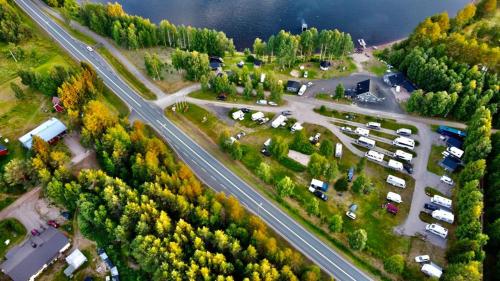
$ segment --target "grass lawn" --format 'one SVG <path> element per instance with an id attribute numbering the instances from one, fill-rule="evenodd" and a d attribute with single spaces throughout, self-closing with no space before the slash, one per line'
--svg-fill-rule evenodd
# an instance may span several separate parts
<path id="1" fill-rule="evenodd" d="M 24 239 L 25 235 L 26 235 L 27 231 L 21 223 L 15 219 L 10 218 L 0 221 L 0 257 L 3 258 L 7 251 L 14 245 L 15 245 Z M 9 246 L 4 243 L 6 240 L 10 240 Z"/>
<path id="2" fill-rule="evenodd" d="M 343 104 L 352 104 L 351 100 L 347 99 L 348 98 L 342 98 L 338 99 L 332 98 L 332 94 L 328 93 L 317 93 L 315 96 L 316 100 L 317 99 Z"/>
<path id="3" fill-rule="evenodd" d="M 332 117 L 339 119 L 347 120 L 360 123 L 365 124 L 369 122 L 379 122 L 383 128 L 392 130 L 396 130 L 400 128 L 407 128 L 411 130 L 413 134 L 418 134 L 418 128 L 412 125 L 402 123 L 398 123 L 395 119 L 382 118 L 365 115 L 354 113 L 350 113 L 338 111 L 331 109 L 325 107 L 323 111 L 321 108 L 315 108 L 314 111 L 322 115 Z"/>
<path id="4" fill-rule="evenodd" d="M 433 197 L 435 195 L 444 196 L 442 197 L 447 197 L 447 196 L 440 192 L 440 191 L 433 187 L 429 187 L 429 186 L 425 188 L 425 192 L 428 196 Z"/>
<path id="5" fill-rule="evenodd" d="M 441 153 L 446 150 L 446 146 L 436 145 L 432 145 L 431 149 L 431 153 L 430 153 L 427 166 L 427 170 L 435 174 L 439 175 L 443 173 L 443 168 L 438 165 L 438 162 L 442 159 L 442 155 Z"/>
<path id="6" fill-rule="evenodd" d="M 398 253 L 406 255 L 410 246 L 410 238 L 394 235 L 393 228 L 403 222 L 408 213 L 414 186 L 414 180 L 409 176 L 367 161 L 365 172 L 374 184 L 372 193 L 360 195 L 349 192 L 338 193 L 331 187 L 327 193 L 330 198 L 327 202 L 320 201 L 320 212 L 327 218 L 335 214 L 340 214 L 344 220 L 344 232 L 333 234 L 328 231 L 327 225 L 323 223 L 316 217 L 307 215 L 301 204 L 310 200 L 315 197 L 306 189 L 311 177 L 305 172 L 297 173 L 286 168 L 272 157 L 263 157 L 259 152 L 264 141 L 273 136 L 280 136 L 291 140 L 293 136 L 287 128 L 272 129 L 267 126 L 248 128 L 245 121 L 239 122 L 234 126 L 228 126 L 209 111 L 194 105 L 190 105 L 189 110 L 180 114 L 166 111 L 166 116 L 178 124 L 183 124 L 183 128 L 199 142 L 209 147 L 212 152 L 227 166 L 253 186 L 257 187 L 265 194 L 274 199 L 294 217 L 303 222 L 321 237 L 332 242 L 350 255 L 355 256 L 358 262 L 367 263 L 381 271 L 382 267 L 381 260 L 385 257 Z M 290 176 L 297 185 L 294 198 L 301 198 L 301 202 L 290 198 L 278 199 L 274 186 L 263 183 L 253 174 L 256 163 L 263 161 L 269 164 L 274 171 L 277 178 L 286 175 Z M 228 155 L 221 152 L 216 144 L 218 133 L 224 130 L 229 130 L 233 135 L 242 129 L 247 129 L 247 135 L 241 139 L 241 143 L 247 153 L 242 160 L 234 162 Z M 347 233 L 358 228 L 364 228 L 368 234 L 367 251 L 353 253 L 347 247 Z M 400 212 L 394 217 L 381 207 L 389 190 L 401 194 L 404 203 L 400 204 Z M 339 174 L 337 178 L 345 175 L 349 167 L 354 166 L 359 162 L 359 158 L 345 148 L 342 158 L 339 162 Z M 309 124 L 303 124 L 308 136 L 318 132 L 322 134 L 320 139 L 329 139 L 335 143 L 339 141 L 337 137 L 327 129 L 317 125 Z M 397 189 L 385 183 L 385 178 L 389 173 L 405 179 L 408 187 L 404 189 Z M 344 215 L 349 205 L 354 202 L 359 206 L 357 213 L 358 217 L 355 221 L 351 220 Z"/>

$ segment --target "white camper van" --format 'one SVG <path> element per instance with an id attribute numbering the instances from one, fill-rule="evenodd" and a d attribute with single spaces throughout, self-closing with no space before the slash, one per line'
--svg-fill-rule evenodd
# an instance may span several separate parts
<path id="1" fill-rule="evenodd" d="M 400 171 L 404 170 L 403 169 L 403 164 L 401 162 L 391 159 L 388 162 L 388 167 L 395 170 Z"/>
<path id="2" fill-rule="evenodd" d="M 343 147 L 341 143 L 337 143 L 335 149 L 335 157 L 340 158 L 342 157 L 342 153 Z"/>
<path id="3" fill-rule="evenodd" d="M 354 132 L 359 135 L 361 136 L 368 137 L 370 132 L 368 129 L 364 129 L 364 128 L 357 127 Z"/>
<path id="4" fill-rule="evenodd" d="M 393 156 L 394 157 L 398 159 L 400 159 L 409 162 L 412 160 L 413 156 L 412 154 L 405 152 L 401 150 L 396 150 L 396 151 Z"/>
<path id="5" fill-rule="evenodd" d="M 402 203 L 402 200 L 400 195 L 396 193 L 392 192 L 388 192 L 387 195 L 386 199 L 393 202 L 398 203 Z"/>
<path id="6" fill-rule="evenodd" d="M 451 224 L 454 222 L 454 216 L 452 213 L 445 210 L 444 210 L 439 209 L 432 212 L 432 217 L 439 220 L 444 221 Z"/>
<path id="7" fill-rule="evenodd" d="M 394 186 L 402 188 L 406 188 L 406 184 L 405 180 L 395 176 L 391 175 L 389 175 L 386 180 L 386 182 Z"/>
<path id="8" fill-rule="evenodd" d="M 442 274 L 442 269 L 432 263 L 428 264 L 424 264 L 421 269 L 422 272 L 427 275 L 431 277 L 440 278 Z"/>
<path id="9" fill-rule="evenodd" d="M 293 124 L 290 130 L 291 130 L 291 132 L 299 131 L 303 129 L 302 125 L 300 124 L 302 123 L 297 122 Z"/>
<path id="10" fill-rule="evenodd" d="M 369 139 L 365 137 L 360 137 L 356 142 L 357 144 L 371 149 L 371 148 L 375 147 L 376 142 L 373 140 Z"/>
<path id="11" fill-rule="evenodd" d="M 414 149 L 415 145 L 415 141 L 412 139 L 406 137 L 402 137 L 402 136 L 393 140 L 393 145 L 400 147 L 406 148 L 412 150 Z"/>
<path id="12" fill-rule="evenodd" d="M 412 131 L 409 129 L 405 128 L 401 128 L 397 130 L 396 129 L 396 133 L 399 135 L 406 136 L 410 136 L 412 135 Z"/>
<path id="13" fill-rule="evenodd" d="M 452 205 L 452 200 L 438 195 L 434 195 L 431 199 L 431 202 L 444 207 L 451 209 Z"/>
<path id="14" fill-rule="evenodd" d="M 232 113 L 232 118 L 235 120 L 244 120 L 245 113 L 244 115 L 243 111 L 239 110 Z"/>
<path id="15" fill-rule="evenodd" d="M 307 87 L 306 85 L 302 85 L 299 90 L 298 93 L 299 96 L 302 96 L 305 92 L 307 88 Z"/>
<path id="16" fill-rule="evenodd" d="M 368 127 L 374 129 L 381 129 L 381 124 L 377 122 L 369 122 L 365 125 Z"/>
<path id="17" fill-rule="evenodd" d="M 371 150 L 369 150 L 369 151 L 365 153 L 365 157 L 367 157 L 367 158 L 377 162 L 382 162 L 384 158 L 384 155 L 381 153 Z"/>
<path id="18" fill-rule="evenodd" d="M 446 238 L 448 233 L 448 230 L 440 225 L 438 224 L 427 224 L 426 227 L 426 231 L 428 231 L 443 238 Z"/>
<path id="19" fill-rule="evenodd" d="M 276 119 L 272 121 L 272 124 L 271 124 L 273 128 L 279 128 L 277 127 L 282 126 L 286 125 L 286 123 L 287 117 L 283 115 L 279 115 Z"/>
<path id="20" fill-rule="evenodd" d="M 264 113 L 260 112 L 256 112 L 252 114 L 251 117 L 252 121 L 254 121 L 264 118 Z"/>

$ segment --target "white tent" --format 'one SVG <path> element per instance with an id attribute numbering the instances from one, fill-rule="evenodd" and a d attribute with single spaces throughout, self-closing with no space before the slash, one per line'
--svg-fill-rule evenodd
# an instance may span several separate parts
<path id="1" fill-rule="evenodd" d="M 70 255 L 65 258 L 67 259 L 65 259 L 69 266 L 64 271 L 65 275 L 68 276 L 72 276 L 73 272 L 75 271 L 82 265 L 87 261 L 87 259 L 83 253 L 78 249 L 75 249 Z"/>

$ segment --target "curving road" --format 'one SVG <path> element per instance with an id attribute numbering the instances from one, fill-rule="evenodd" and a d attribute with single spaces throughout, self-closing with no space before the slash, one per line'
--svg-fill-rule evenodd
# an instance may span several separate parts
<path id="1" fill-rule="evenodd" d="M 161 109 L 149 103 L 143 99 L 120 78 L 106 61 L 96 53 L 87 51 L 86 45 L 76 40 L 42 11 L 39 7 L 29 0 L 16 0 L 17 4 L 69 53 L 77 60 L 86 62 L 93 66 L 106 85 L 112 90 L 146 123 L 156 130 L 191 168 L 200 179 L 215 190 L 235 196 L 248 209 L 259 216 L 273 229 L 282 236 L 298 250 L 323 269 L 327 273 L 342 281 L 363 281 L 372 279 L 296 222 L 272 203 L 234 174 L 180 130 L 172 122 L 165 118 Z"/>

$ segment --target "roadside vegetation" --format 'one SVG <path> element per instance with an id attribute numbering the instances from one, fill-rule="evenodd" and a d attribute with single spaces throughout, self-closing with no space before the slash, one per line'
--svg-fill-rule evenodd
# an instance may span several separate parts
<path id="1" fill-rule="evenodd" d="M 25 238 L 27 231 L 21 223 L 15 219 L 9 218 L 11 219 L 0 220 L 0 241 L 3 241 L 0 244 L 0 257 L 3 257 L 7 251 L 11 248 L 11 246 L 17 244 Z M 9 241 L 8 243 L 5 241 Z"/>
<path id="2" fill-rule="evenodd" d="M 395 191 L 403 195 L 403 201 L 410 202 L 413 190 L 413 181 L 409 176 L 392 171 L 371 162 L 358 158 L 346 148 L 340 160 L 334 158 L 333 153 L 335 143 L 339 142 L 338 138 L 327 129 L 311 124 L 303 124 L 304 128 L 301 132 L 290 133 L 289 127 L 295 122 L 290 119 L 286 128 L 271 129 L 268 125 L 258 125 L 249 119 L 252 111 L 242 121 L 229 125 L 220 119 L 230 119 L 230 117 L 224 118 L 196 105 L 183 103 L 176 105 L 176 110 L 166 109 L 166 115 L 175 122 L 182 125 L 188 133 L 253 186 L 259 187 L 263 193 L 277 201 L 297 219 L 304 222 L 310 229 L 350 255 L 356 263 L 378 275 L 383 274 L 383 261 L 388 257 L 399 254 L 405 257 L 408 276 L 417 280 L 423 277 L 413 266 L 408 252 L 415 251 L 410 245 L 424 247 L 419 243 L 411 243 L 412 238 L 406 238 L 393 234 L 392 228 L 400 224 L 409 210 L 409 205 L 399 204 L 400 211 L 396 216 L 390 215 L 382 207 L 387 191 L 394 191 L 385 182 L 386 175 L 390 173 L 407 180 L 408 188 Z M 328 201 L 321 201 L 306 189 L 312 177 L 329 182 Z M 349 235 L 361 229 L 366 232 L 365 246 L 350 246 Z M 301 164 L 286 155 L 291 148 L 311 158 L 308 165 Z M 353 221 L 344 215 L 351 203 L 358 204 L 357 219 Z M 264 142 L 269 139 L 276 144 L 269 147 L 272 157 L 266 157 L 260 153 Z M 309 143 L 308 137 L 321 132 L 321 144 L 315 147 Z M 355 174 L 352 184 L 346 181 L 347 169 L 354 166 Z M 231 144 L 228 139 L 244 131 L 245 136 Z M 228 110 L 228 117 L 236 110 Z M 272 117 L 270 113 L 265 113 L 267 117 Z"/>

